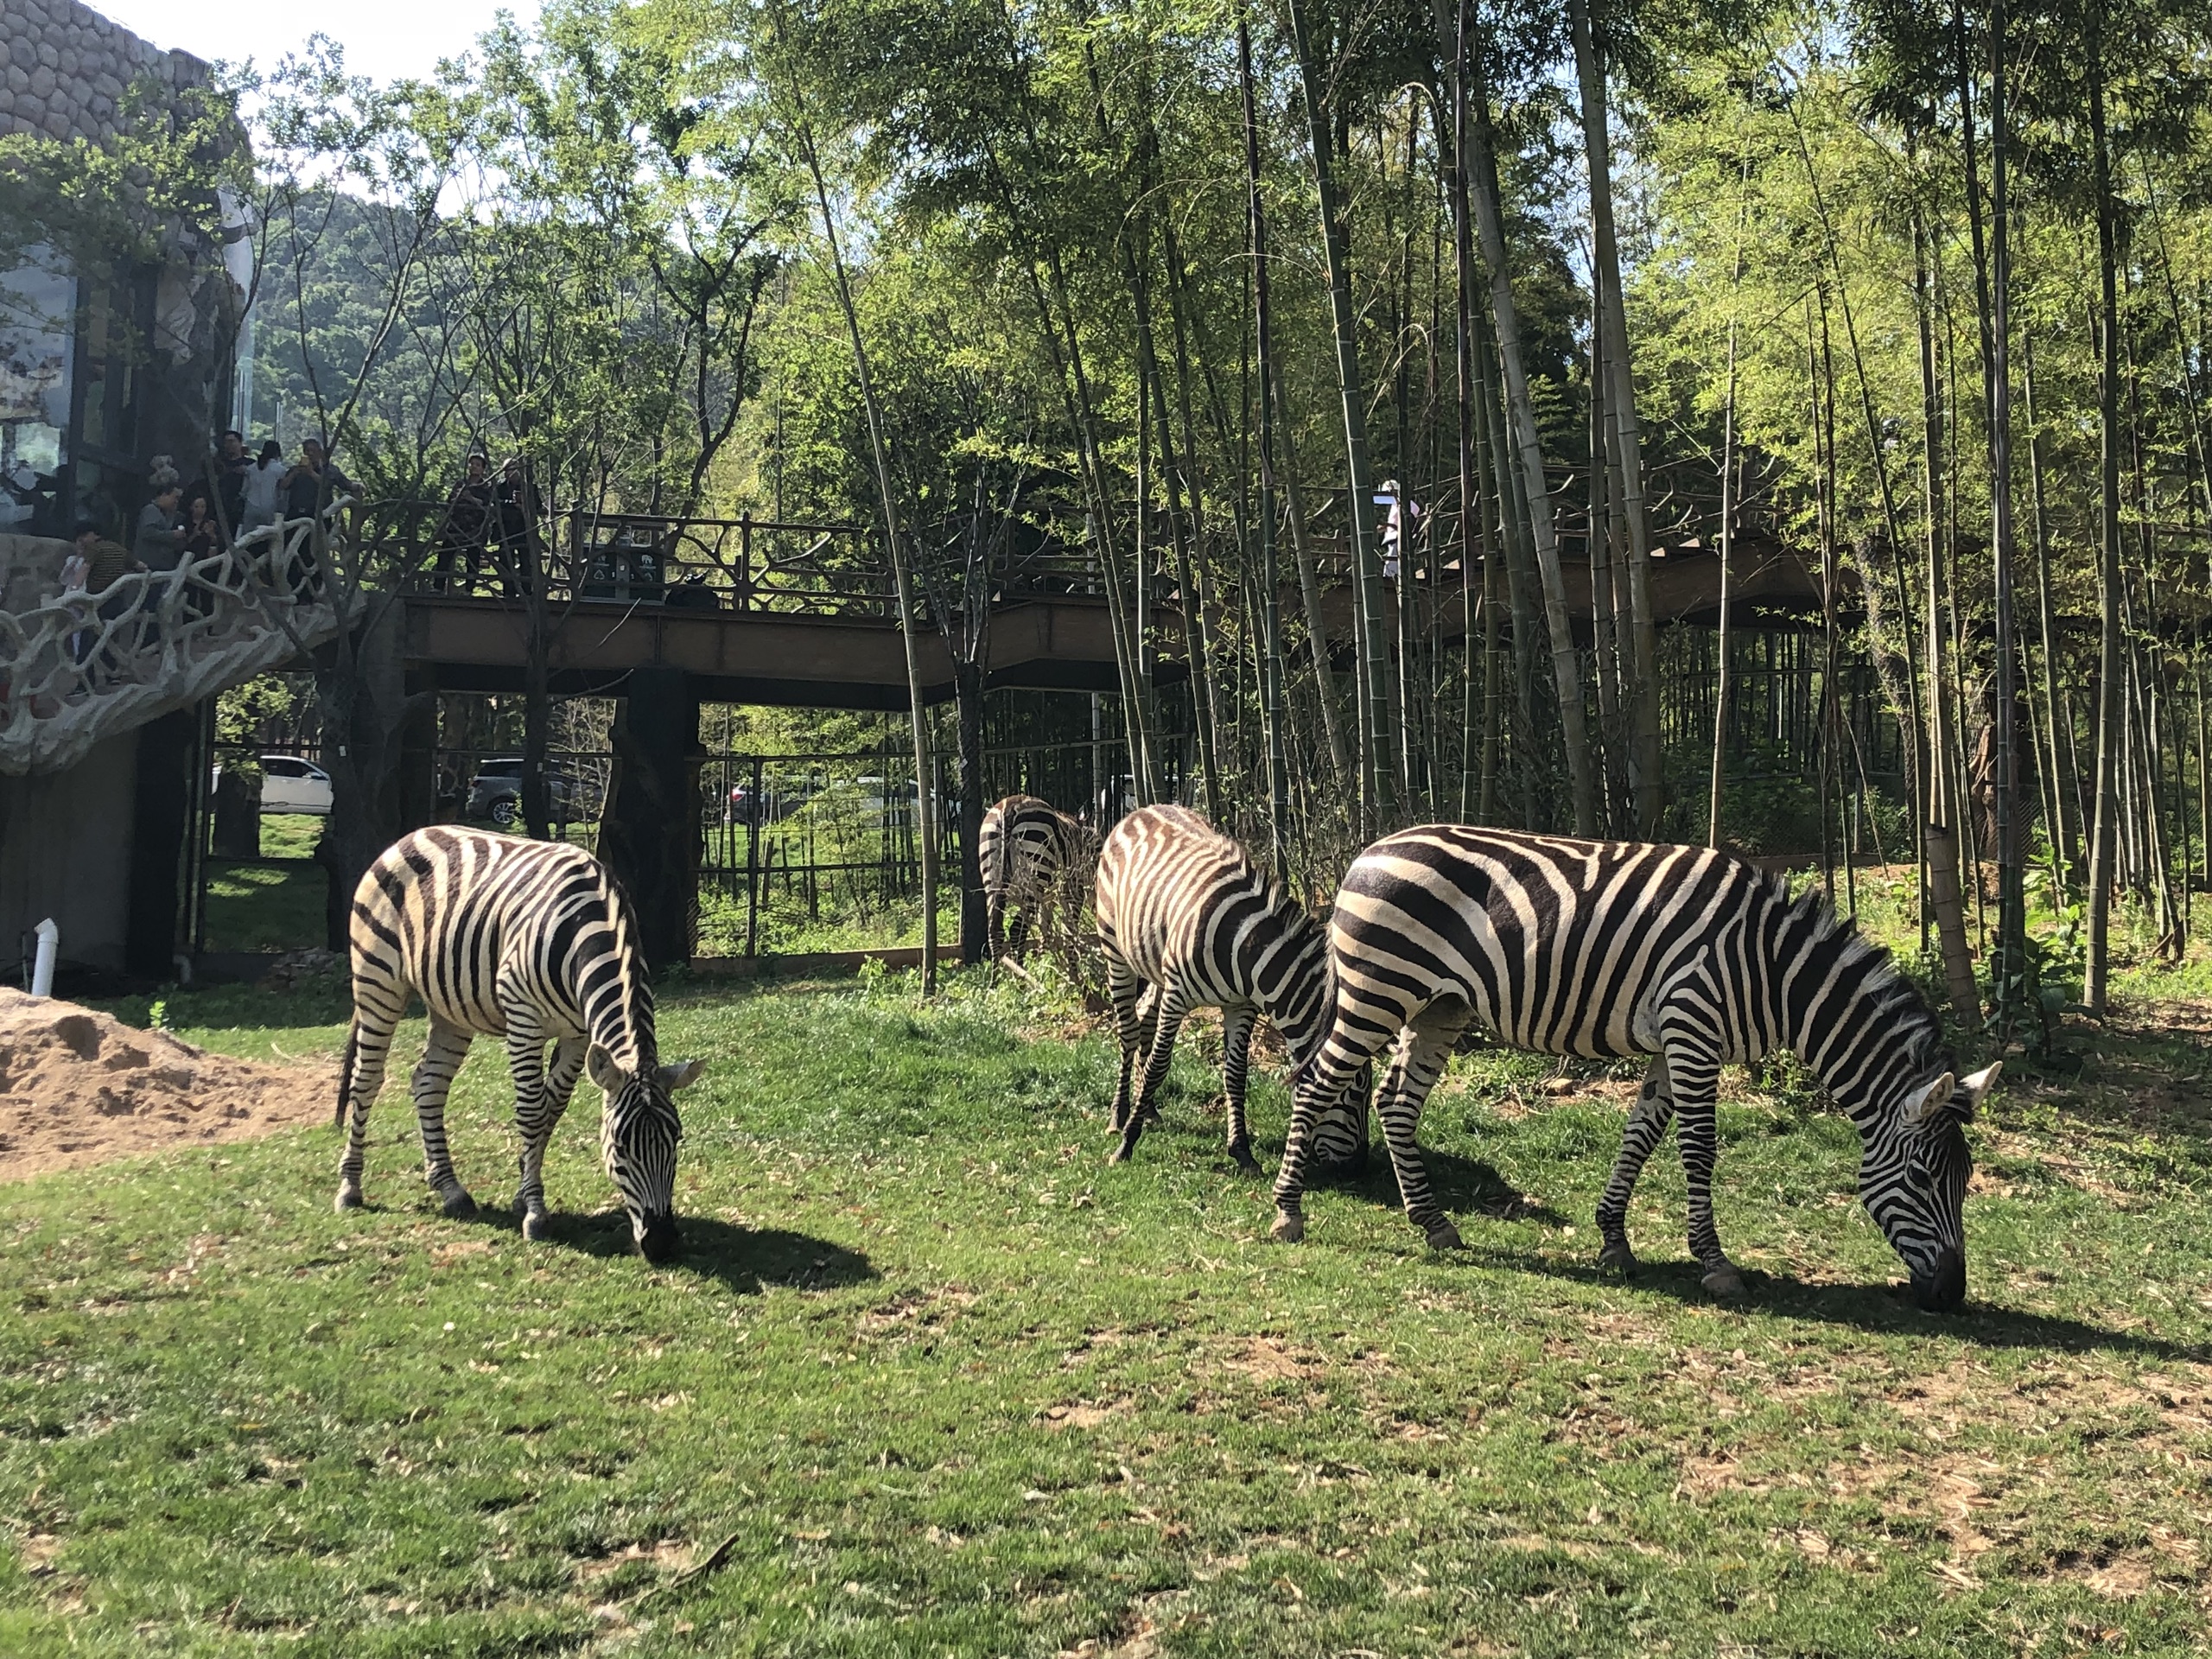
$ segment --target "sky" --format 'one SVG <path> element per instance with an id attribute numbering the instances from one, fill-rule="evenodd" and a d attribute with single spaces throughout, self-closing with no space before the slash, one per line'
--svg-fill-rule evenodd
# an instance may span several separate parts
<path id="1" fill-rule="evenodd" d="M 265 69 L 302 45 L 310 33 L 322 32 L 341 43 L 349 71 L 381 81 L 428 74 L 440 57 L 459 55 L 506 9 L 525 21 L 535 21 L 537 0 L 357 0 L 335 7 L 298 3 L 300 0 L 87 0 L 93 9 L 162 48 L 181 48 L 200 57 L 240 62 L 250 57 Z"/>

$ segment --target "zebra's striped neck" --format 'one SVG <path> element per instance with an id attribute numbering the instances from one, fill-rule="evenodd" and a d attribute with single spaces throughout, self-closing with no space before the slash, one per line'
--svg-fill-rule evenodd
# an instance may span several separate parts
<path id="1" fill-rule="evenodd" d="M 607 918 L 614 947 L 579 988 L 580 1011 L 589 1042 L 607 1051 L 621 1069 L 636 1076 L 658 1065 L 653 996 L 636 944 L 636 931 L 625 894 L 610 885 L 607 893 Z"/>
<path id="2" fill-rule="evenodd" d="M 1901 1103 L 1912 1087 L 1951 1065 L 1939 1023 L 1916 988 L 1898 972 L 1885 951 L 1861 938 L 1819 898 L 1808 894 L 1777 918 L 1775 960 L 1783 1038 L 1863 1133 L 1872 1133 L 1881 1116 Z"/>
<path id="3" fill-rule="evenodd" d="M 1284 1040 L 1294 1068 L 1303 1066 L 1324 1041 L 1333 1019 L 1333 984 L 1325 933 L 1294 901 L 1277 890 L 1271 913 L 1280 925 L 1280 936 L 1254 976 L 1255 998 Z"/>

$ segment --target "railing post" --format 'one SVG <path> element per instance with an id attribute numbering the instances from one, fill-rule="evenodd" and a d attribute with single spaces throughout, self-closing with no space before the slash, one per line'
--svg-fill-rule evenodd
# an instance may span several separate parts
<path id="1" fill-rule="evenodd" d="M 746 957 L 756 958 L 760 880 L 760 825 L 764 805 L 763 785 L 764 763 L 758 755 L 753 759 L 750 798 L 748 805 L 747 871 L 747 900 Z"/>

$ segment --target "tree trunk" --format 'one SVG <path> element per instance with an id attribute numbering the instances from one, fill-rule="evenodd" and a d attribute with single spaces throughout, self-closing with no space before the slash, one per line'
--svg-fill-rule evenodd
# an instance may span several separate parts
<path id="1" fill-rule="evenodd" d="M 1266 747 L 1270 851 L 1274 870 L 1287 876 L 1287 755 L 1284 735 L 1284 680 L 1275 540 L 1275 490 L 1273 402 L 1267 391 L 1274 383 L 1266 230 L 1260 183 L 1257 121 L 1249 26 L 1240 15 L 1238 35 L 1248 183 L 1248 232 L 1254 277 L 1254 334 L 1258 383 L 1259 507 L 1261 640 L 1260 686 Z"/>
<path id="2" fill-rule="evenodd" d="M 1321 601 L 1317 567 L 1307 527 L 1304 494 L 1299 478 L 1291 418 L 1279 374 L 1272 375 L 1271 394 L 1283 455 L 1281 475 L 1287 498 L 1286 518 L 1290 531 L 1315 676 L 1322 721 L 1334 778 L 1339 788 L 1352 788 L 1357 779 L 1344 739 Z"/>
<path id="3" fill-rule="evenodd" d="M 1595 779 L 1584 710 L 1580 660 L 1567 612 L 1541 450 L 1526 377 L 1506 251 L 1488 102 L 1487 80 L 1477 60 L 1469 92 L 1472 118 L 1470 152 L 1473 170 L 1473 200 L 1484 261 L 1490 269 L 1491 307 L 1506 393 L 1508 418 L 1518 453 L 1530 533 L 1542 593 L 1576 830 L 1586 837 L 1598 834 Z"/>
<path id="4" fill-rule="evenodd" d="M 1978 1021 L 1980 1014 L 1961 906 L 1958 904 L 1957 798 L 1953 762 L 1955 743 L 1950 721 L 1951 703 L 1945 670 L 1943 605 L 1944 585 L 1942 439 L 1942 420 L 1937 390 L 1923 230 L 1916 218 L 1914 229 L 1916 309 L 1918 320 L 1923 412 L 1923 476 L 1927 530 L 1927 608 L 1925 647 L 1930 758 L 1925 832 L 1932 905 L 1947 982 L 1955 1010 L 1961 1019 Z M 1936 871 L 1939 838 L 1950 866 L 1951 901 L 1947 905 Z"/>
<path id="5" fill-rule="evenodd" d="M 1990 972 L 1999 1020 L 2009 1032 L 2026 1013 L 2020 1005 L 2025 944 L 2023 869 L 2012 829 L 2018 810 L 2015 657 L 2009 353 L 2009 203 L 2005 124 L 2006 0 L 1993 0 L 1989 16 L 1992 194 L 1986 236 L 1979 184 L 1971 72 L 1962 5 L 1952 0 L 1965 188 L 1976 284 L 1976 310 L 1983 365 L 1985 424 L 1992 497 L 1996 698 L 1990 783 L 1999 885 L 1998 932 Z"/>
<path id="6" fill-rule="evenodd" d="M 1184 589 L 1185 642 L 1194 676 L 1209 811 L 1217 823 L 1224 821 L 1227 807 L 1219 751 L 1222 728 L 1211 615 L 1203 583 L 1207 549 L 1204 492 L 1198 479 L 1188 344 L 1184 308 L 1182 257 L 1171 219 L 1163 225 L 1163 249 L 1168 266 L 1168 294 L 1177 367 L 1178 410 L 1181 422 L 1184 483 L 1190 505 L 1192 554 L 1190 568 L 1179 568 L 1179 582 Z"/>
<path id="7" fill-rule="evenodd" d="M 2099 558 L 2100 646 L 2094 817 L 2091 837 L 2084 1001 L 2093 1015 L 2102 1018 L 2107 1001 L 2109 920 L 2118 830 L 2115 798 L 2123 668 L 2120 612 L 2120 569 L 2117 207 L 2113 188 L 2106 107 L 2101 29 L 2093 23 L 2087 64 L 2100 275 L 2101 372 L 2099 387 L 2101 462 Z"/>
<path id="8" fill-rule="evenodd" d="M 1374 507 L 1365 424 L 1366 397 L 1357 351 L 1357 317 L 1351 292 L 1350 252 L 1333 173 L 1329 105 L 1309 24 L 1310 0 L 1290 0 L 1288 10 L 1307 114 L 1327 275 L 1345 438 L 1354 571 L 1362 621 L 1358 653 L 1363 726 L 1360 747 L 1363 833 L 1378 833 L 1397 810 L 1383 758 L 1391 753 L 1389 652 L 1375 537 Z"/>
<path id="9" fill-rule="evenodd" d="M 883 520 L 887 556 L 892 565 L 906 672 L 912 754 L 916 772 L 915 796 L 922 894 L 922 995 L 932 995 L 937 986 L 937 843 L 933 768 L 918 657 L 916 609 L 884 429 L 863 340 L 823 178 L 810 136 L 804 141 L 806 157 L 815 188 L 841 305 L 848 327 L 866 415 Z"/>
<path id="10" fill-rule="evenodd" d="M 982 663 L 955 655 L 953 671 L 957 704 L 960 823 L 961 894 L 959 944 L 963 965 L 980 966 L 987 958 L 988 906 L 979 856 L 981 831 L 985 809 L 984 671 Z"/>
<path id="11" fill-rule="evenodd" d="M 1656 833 L 1666 804 L 1656 668 L 1656 630 L 1649 589 L 1649 538 L 1641 460 L 1641 444 L 1611 199 L 1610 137 L 1604 70 L 1597 54 L 1588 0 L 1568 0 L 1588 171 L 1599 315 L 1595 344 L 1607 404 L 1612 494 L 1627 534 L 1626 577 L 1631 620 L 1628 648 L 1622 652 L 1623 692 L 1630 730 L 1630 769 L 1638 832 L 1647 839 Z"/>
<path id="12" fill-rule="evenodd" d="M 2025 394 L 2037 566 L 2038 621 L 2041 656 L 2040 689 L 2043 705 L 2044 746 L 2048 753 L 2051 845 L 2063 880 L 2070 884 L 2081 879 L 2082 858 L 2078 774 L 2071 753 L 2071 704 L 2060 697 L 2057 688 L 2057 632 L 2050 581 L 2050 537 L 2043 444 L 2037 401 L 2032 335 L 2024 339 L 2024 391 Z"/>

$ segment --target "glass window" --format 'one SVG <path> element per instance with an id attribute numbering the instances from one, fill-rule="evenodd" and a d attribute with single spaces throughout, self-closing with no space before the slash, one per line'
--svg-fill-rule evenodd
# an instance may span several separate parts
<path id="1" fill-rule="evenodd" d="M 32 248 L 16 268 L 0 273 L 0 531 L 31 527 L 60 534 L 54 523 L 62 518 L 58 476 L 67 459 L 67 432 L 73 374 L 73 327 L 76 285 L 55 256 L 44 248 Z"/>

